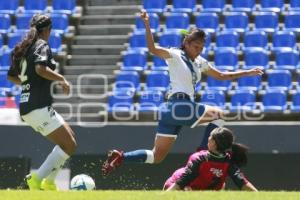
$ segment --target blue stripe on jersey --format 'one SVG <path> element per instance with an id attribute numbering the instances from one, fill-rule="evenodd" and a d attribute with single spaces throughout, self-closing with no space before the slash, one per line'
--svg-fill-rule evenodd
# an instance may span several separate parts
<path id="1" fill-rule="evenodd" d="M 192 63 L 191 63 L 189 58 L 187 57 L 185 52 L 183 50 L 181 53 L 181 57 L 182 59 L 186 64 L 190 70 L 192 75 L 192 81 L 193 87 L 195 87 L 197 80 L 197 76 L 195 71 L 194 71 Z M 195 91 L 195 88 L 194 89 Z"/>

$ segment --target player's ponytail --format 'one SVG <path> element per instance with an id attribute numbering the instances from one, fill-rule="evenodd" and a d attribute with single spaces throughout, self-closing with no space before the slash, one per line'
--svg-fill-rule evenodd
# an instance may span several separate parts
<path id="1" fill-rule="evenodd" d="M 240 143 L 234 143 L 232 144 L 231 153 L 231 161 L 239 167 L 242 167 L 247 165 L 248 158 L 247 157 L 248 147 Z"/>
<path id="2" fill-rule="evenodd" d="M 25 55 L 29 48 L 34 44 L 38 37 L 37 30 L 35 27 L 31 27 L 29 31 L 25 37 L 21 42 L 17 44 L 12 52 L 12 57 L 11 55 L 12 61 L 12 67 L 18 71 L 19 73 L 20 68 L 18 67 L 22 59 Z"/>

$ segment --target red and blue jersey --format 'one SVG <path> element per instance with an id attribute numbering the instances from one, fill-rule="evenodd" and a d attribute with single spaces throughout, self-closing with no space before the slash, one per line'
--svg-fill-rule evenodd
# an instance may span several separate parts
<path id="1" fill-rule="evenodd" d="M 170 187 L 172 183 L 175 183 L 182 189 L 189 187 L 193 190 L 219 190 L 223 188 L 226 179 L 229 175 L 234 183 L 240 188 L 248 182 L 246 178 L 240 170 L 235 164 L 231 162 L 230 154 L 222 155 L 217 155 L 213 153 L 206 150 L 202 150 L 191 155 L 188 161 L 186 166 L 175 171 L 171 177 L 167 180 L 164 187 L 166 188 Z"/>

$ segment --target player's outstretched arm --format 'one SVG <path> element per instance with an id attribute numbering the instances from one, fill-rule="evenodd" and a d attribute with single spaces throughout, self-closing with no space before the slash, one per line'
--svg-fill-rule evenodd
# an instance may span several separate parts
<path id="1" fill-rule="evenodd" d="M 242 186 L 241 190 L 252 191 L 257 191 L 255 192 L 259 191 L 255 188 L 255 186 L 251 184 L 253 183 L 248 182 L 243 186 Z"/>
<path id="2" fill-rule="evenodd" d="M 153 54 L 164 59 L 170 58 L 171 57 L 169 53 L 166 49 L 162 48 L 163 47 L 155 46 L 155 45 L 153 37 L 150 26 L 149 21 L 149 17 L 146 11 L 141 9 L 140 16 L 144 23 L 146 31 L 146 38 L 149 51 Z"/>
<path id="3" fill-rule="evenodd" d="M 211 76 L 216 79 L 221 80 L 230 80 L 239 78 L 245 76 L 251 76 L 262 75 L 263 73 L 262 69 L 260 68 L 259 67 L 247 70 L 243 70 L 234 72 L 222 72 L 218 70 L 215 68 L 212 67 L 205 73 L 209 76 Z"/>
<path id="4" fill-rule="evenodd" d="M 175 183 L 173 183 L 166 191 L 180 190 L 181 190 L 179 186 L 180 185 L 178 185 Z"/>

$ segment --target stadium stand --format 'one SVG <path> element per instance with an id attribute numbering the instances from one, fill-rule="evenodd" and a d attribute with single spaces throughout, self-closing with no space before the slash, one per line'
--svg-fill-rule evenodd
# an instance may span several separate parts
<path id="1" fill-rule="evenodd" d="M 256 105 L 256 95 L 254 91 L 252 90 L 235 90 L 232 96 L 231 97 L 231 102 L 230 111 L 232 112 L 236 112 L 240 110 L 247 111 L 251 111 L 255 109 Z"/>
<path id="2" fill-rule="evenodd" d="M 232 0 L 232 7 L 231 11 L 236 12 L 248 12 L 248 13 L 254 10 L 255 6 L 255 0 L 243 0 L 245 1 L 237 0 Z"/>
<path id="3" fill-rule="evenodd" d="M 162 47 L 180 47 L 182 39 L 179 29 L 188 29 L 194 27 L 198 27 L 205 30 L 208 35 L 202 55 L 215 65 L 219 70 L 230 70 L 247 69 L 259 66 L 265 69 L 264 77 L 245 77 L 232 81 L 217 81 L 205 76 L 196 89 L 201 100 L 204 90 L 215 91 L 222 91 L 224 98 L 224 108 L 231 112 L 237 110 L 226 105 L 244 104 L 247 100 L 255 100 L 255 104 L 262 103 L 265 109 L 268 104 L 273 88 L 280 88 L 286 96 L 285 104 L 294 105 L 293 99 L 297 97 L 296 92 L 300 85 L 297 79 L 299 72 L 299 15 L 299 1 L 293 0 L 288 3 L 281 0 L 272 1 L 264 0 L 259 1 L 249 0 L 234 0 L 230 1 L 220 0 L 185 1 L 145 0 L 139 5 L 133 2 L 125 1 L 118 5 L 110 6 L 82 4 L 85 6 L 84 14 L 81 18 L 74 20 L 74 14 L 79 10 L 75 0 L 69 0 L 63 1 L 55 0 L 45 3 L 41 1 L 33 5 L 31 1 L 22 1 L 12 0 L 0 4 L 0 46 L 0 71 L 7 71 L 10 61 L 9 57 L 11 49 L 21 38 L 29 25 L 29 20 L 37 10 L 49 13 L 53 19 L 53 32 L 50 38 L 49 43 L 54 54 L 59 57 L 64 51 L 65 58 L 60 61 L 62 71 L 74 86 L 74 91 L 80 91 L 80 93 L 97 95 L 112 91 L 121 91 L 123 86 L 118 83 L 123 80 L 134 84 L 133 95 L 131 99 L 134 106 L 129 109 L 143 110 L 139 104 L 153 101 L 150 97 L 142 100 L 140 94 L 162 91 L 163 98 L 169 85 L 168 68 L 164 60 L 148 54 L 143 23 L 137 13 L 142 6 L 150 13 L 150 25 L 156 41 Z M 92 102 L 96 101 L 78 94 L 69 100 L 76 111 L 78 99 L 86 98 Z M 94 78 L 77 78 L 80 74 L 91 76 L 102 75 L 106 77 L 105 81 Z M 105 99 L 96 100 L 106 103 L 110 101 L 108 95 Z M 75 32 L 71 25 L 76 25 L 76 35 L 68 35 Z M 117 102 L 118 98 L 112 95 L 113 101 Z M 285 108 L 292 111 L 292 106 L 286 106 Z M 124 80 L 125 74 L 131 78 Z M 94 89 L 82 89 L 90 86 Z M 57 104 L 61 102 L 60 98 L 56 100 Z M 109 85 L 106 89 L 105 83 Z M 298 112 L 295 108 L 293 112 Z"/>

